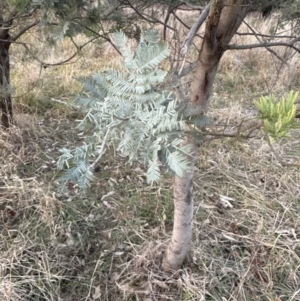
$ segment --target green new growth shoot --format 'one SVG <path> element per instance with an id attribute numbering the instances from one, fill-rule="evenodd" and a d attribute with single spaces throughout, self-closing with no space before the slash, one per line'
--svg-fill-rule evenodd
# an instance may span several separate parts
<path id="1" fill-rule="evenodd" d="M 295 101 L 297 100 L 299 93 L 292 91 L 286 96 L 277 101 L 274 95 L 263 97 L 256 101 L 254 103 L 261 115 L 260 117 L 263 121 L 264 126 L 263 127 L 264 130 L 268 135 L 272 144 L 275 140 L 275 139 L 288 136 L 290 129 L 294 128 L 299 126 L 295 119 L 296 113 L 296 109 Z"/>

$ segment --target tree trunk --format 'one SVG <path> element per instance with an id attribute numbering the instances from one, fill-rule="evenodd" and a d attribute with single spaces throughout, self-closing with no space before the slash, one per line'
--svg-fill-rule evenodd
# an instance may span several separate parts
<path id="1" fill-rule="evenodd" d="M 189 106 L 196 112 L 202 111 L 204 113 L 208 110 L 209 99 L 219 63 L 225 48 L 230 42 L 246 15 L 248 8 L 246 0 L 213 0 L 211 5 L 210 10 L 206 23 L 205 33 L 198 59 L 197 65 L 190 90 L 190 101 Z M 186 173 L 183 178 L 176 176 L 174 186 L 174 202 L 175 206 L 174 213 L 174 226 L 171 241 L 167 249 L 163 262 L 162 268 L 165 270 L 176 270 L 180 268 L 188 251 L 192 235 L 193 203 L 193 170 Z M 185 141 L 191 145 L 196 156 L 197 146 L 191 137 L 186 137 Z M 196 158 L 194 156 L 190 158 L 190 166 L 194 169 Z"/>
<path id="2" fill-rule="evenodd" d="M 193 207 L 194 205 L 193 198 L 193 168 L 186 172 L 184 177 L 175 176 L 174 181 L 174 220 L 172 238 L 165 255 L 162 266 L 163 270 L 178 270 L 181 266 L 189 249 L 192 235 Z M 190 164 L 194 167 L 196 158 L 195 147 L 192 152 L 193 155 L 190 159 Z M 186 137 L 181 146 L 189 144 L 193 145 L 193 142 L 190 137 Z"/>
<path id="3" fill-rule="evenodd" d="M 12 125 L 13 119 L 13 113 L 11 95 L 10 86 L 9 88 L 10 82 L 10 71 L 9 54 L 10 40 L 9 42 L 10 36 L 8 32 L 10 27 L 5 22 L 1 22 L 0 18 L 0 26 L 1 24 L 0 32 L 0 104 L 2 112 L 2 116 L 1 121 L 3 127 L 8 128 L 11 123 Z"/>
<path id="4" fill-rule="evenodd" d="M 219 0 L 213 0 L 208 17 L 205 30 L 205 34 L 200 53 L 199 52 L 198 63 L 195 72 L 190 91 L 190 96 L 191 106 L 196 107 L 200 106 L 204 112 L 208 109 L 210 95 L 220 60 L 224 53 L 225 49 L 238 29 L 246 15 L 248 10 L 247 1 L 239 0 L 229 0 L 225 1 Z"/>

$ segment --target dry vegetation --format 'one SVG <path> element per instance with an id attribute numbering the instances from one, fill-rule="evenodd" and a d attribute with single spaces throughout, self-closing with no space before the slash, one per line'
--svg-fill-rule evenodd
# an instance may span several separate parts
<path id="1" fill-rule="evenodd" d="M 173 205 L 172 200 L 172 178 L 167 176 L 157 187 L 146 186 L 142 167 L 131 167 L 107 153 L 97 173 L 97 179 L 86 196 L 80 196 L 75 187 L 70 187 L 67 195 L 59 192 L 57 180 L 58 174 L 55 163 L 59 154 L 59 148 L 80 142 L 81 138 L 75 128 L 79 113 L 63 104 L 81 89 L 74 77 L 110 66 L 117 66 L 120 60 L 100 45 L 91 45 L 76 63 L 43 70 L 20 49 L 14 46 L 12 57 L 12 79 L 15 89 L 16 127 L 0 134 L 0 300 L 7 301 L 49 301 L 117 300 L 132 301 L 168 300 L 265 301 L 300 301 L 300 176 L 298 167 L 282 166 L 261 135 L 251 140 L 231 139 L 213 140 L 199 149 L 199 159 L 195 176 L 195 221 L 192 251 L 183 269 L 171 275 L 160 272 L 159 263 L 172 228 Z M 272 92 L 281 95 L 290 88 L 299 89 L 299 69 L 295 55 L 290 58 L 290 68 L 278 61 L 265 49 L 228 52 L 222 61 L 216 83 L 210 113 L 219 124 L 230 122 L 236 123 L 255 114 L 252 101 L 259 95 Z M 274 145 L 276 156 L 288 163 L 299 163 L 299 131 L 293 131 L 293 138 L 281 140 Z M 68 43 L 61 43 L 57 50 L 47 48 L 45 42 L 45 48 L 36 52 L 49 63 L 68 56 L 71 51 Z M 284 49 L 280 49 L 281 55 L 293 55 Z"/>

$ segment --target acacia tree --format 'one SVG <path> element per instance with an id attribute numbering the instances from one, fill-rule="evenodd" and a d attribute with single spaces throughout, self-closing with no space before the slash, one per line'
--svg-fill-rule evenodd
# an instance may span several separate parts
<path id="1" fill-rule="evenodd" d="M 128 70 L 125 75 L 113 71 L 100 75 L 94 75 L 92 81 L 86 82 L 86 94 L 79 99 L 79 105 L 89 108 L 86 120 L 90 120 L 103 133 L 93 135 L 92 142 L 81 148 L 77 148 L 74 152 L 64 149 L 58 164 L 61 169 L 68 160 L 78 165 L 67 173 L 65 180 L 71 180 L 80 181 L 86 188 L 92 177 L 93 167 L 103 154 L 109 136 L 113 131 L 118 137 L 119 149 L 132 159 L 138 157 L 137 150 L 142 141 L 146 147 L 142 147 L 142 153 L 148 161 L 148 172 L 154 178 L 158 178 L 159 171 L 157 162 L 159 146 L 168 153 L 170 144 L 163 146 L 159 145 L 158 140 L 151 140 L 154 132 L 162 134 L 156 129 L 168 128 L 166 123 L 159 124 L 159 120 L 172 122 L 171 130 L 176 129 L 174 117 L 174 109 L 180 116 L 192 118 L 200 130 L 207 125 L 205 115 L 209 106 L 210 96 L 220 60 L 226 51 L 232 49 L 244 49 L 258 47 L 265 47 L 276 56 L 276 52 L 270 46 L 287 46 L 299 51 L 297 44 L 300 39 L 297 35 L 287 42 L 279 40 L 275 33 L 266 40 L 252 45 L 237 45 L 229 44 L 248 13 L 261 10 L 265 16 L 269 14 L 273 6 L 278 7 L 289 4 L 299 5 L 299 1 L 287 1 L 213 0 L 205 7 L 200 8 L 202 12 L 198 20 L 190 29 L 181 49 L 181 54 L 185 56 L 198 32 L 201 25 L 205 22 L 205 29 L 197 61 L 191 64 L 178 68 L 179 64 L 174 63 L 177 68 L 173 73 L 172 86 L 181 105 L 174 107 L 161 108 L 166 99 L 161 100 L 151 89 L 151 85 L 157 82 L 152 69 L 160 62 L 162 57 L 151 62 L 152 56 L 161 53 L 155 47 L 153 38 L 142 37 L 140 42 L 145 44 L 145 51 L 139 46 L 136 53 L 131 53 L 122 37 L 118 37 L 118 44 L 125 59 L 125 66 Z M 178 126 L 177 129 L 183 129 L 185 134 L 181 142 L 181 150 L 185 151 L 178 155 L 177 164 L 184 163 L 188 168 L 176 170 L 176 164 L 168 164 L 176 173 L 174 181 L 174 224 L 171 241 L 168 246 L 162 265 L 163 270 L 176 270 L 180 268 L 189 248 L 192 235 L 193 207 L 193 171 L 197 157 L 198 141 L 195 133 L 184 126 Z M 133 12 L 132 17 L 141 18 L 147 22 L 164 25 L 164 38 L 167 39 L 166 31 L 170 30 L 176 33 L 176 29 L 169 24 L 170 15 L 174 14 L 176 20 L 183 21 L 176 15 L 176 11 L 183 3 L 179 1 L 118 1 Z M 192 71 L 194 70 L 193 78 L 188 97 L 180 87 L 180 78 Z M 163 18 L 157 18 L 152 14 L 154 3 L 166 8 Z M 101 146 L 96 149 L 97 157 L 96 161 L 90 165 L 88 153 L 94 152 L 96 143 Z M 184 3 L 188 8 L 193 8 L 202 1 L 194 1 L 192 5 Z M 230 132 L 230 136 L 241 135 L 240 128 L 234 132 Z M 172 148 L 178 148 L 178 139 L 175 144 L 171 144 Z M 159 53 L 152 50 L 146 51 L 149 45 Z M 249 130 L 245 136 L 249 137 L 253 131 Z M 120 125 L 122 132 L 114 131 Z M 150 122 L 146 130 L 140 129 Z M 179 156 L 188 153 L 184 160 Z M 147 105 L 154 111 L 147 112 Z M 123 128 L 125 123 L 129 123 L 129 127 Z M 144 104 L 137 103 L 140 99 Z M 124 100 L 130 101 L 124 105 Z M 91 113 L 90 109 L 94 110 L 95 114 Z M 98 98 L 101 104 L 96 103 Z M 149 151 L 154 155 L 150 156 Z"/>

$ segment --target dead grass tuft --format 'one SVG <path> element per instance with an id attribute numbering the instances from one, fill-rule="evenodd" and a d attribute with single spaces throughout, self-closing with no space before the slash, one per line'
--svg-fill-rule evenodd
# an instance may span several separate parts
<path id="1" fill-rule="evenodd" d="M 147 242 L 129 262 L 125 264 L 125 267 L 116 280 L 118 287 L 127 295 L 127 299 L 133 296 L 138 300 L 186 300 L 187 295 L 192 295 L 199 300 L 204 300 L 202 294 L 205 282 L 201 279 L 189 269 L 185 269 L 174 272 L 176 273 L 165 272 L 161 270 L 161 264 L 164 253 L 165 252 L 166 244 L 160 241 L 153 242 Z"/>

